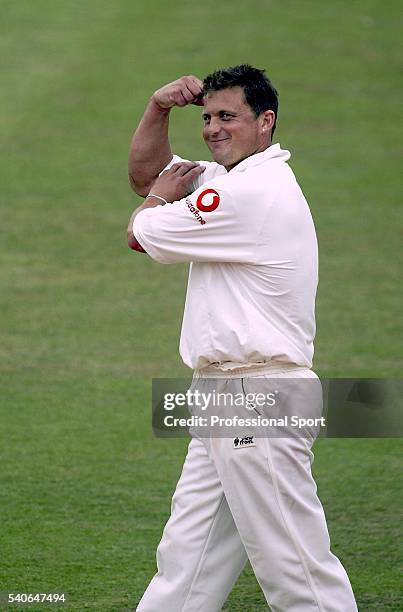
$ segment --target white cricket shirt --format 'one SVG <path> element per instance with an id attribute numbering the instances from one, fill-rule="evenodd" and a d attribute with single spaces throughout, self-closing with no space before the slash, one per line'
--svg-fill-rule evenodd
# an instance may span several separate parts
<path id="1" fill-rule="evenodd" d="M 287 162 L 291 155 L 276 143 L 260 153 L 248 157 L 228 172 L 217 163 L 200 161 L 207 169 L 197 179 L 194 192 L 182 200 L 143 210 L 134 219 L 133 232 L 137 240 L 151 257 L 161 263 L 191 262 L 180 342 L 180 353 L 185 364 L 194 369 L 201 369 L 213 365 L 223 370 L 277 361 L 311 367 L 315 329 L 314 307 L 318 276 L 317 240 L 314 225 L 308 205 Z M 168 167 L 182 159 L 175 155 Z"/>

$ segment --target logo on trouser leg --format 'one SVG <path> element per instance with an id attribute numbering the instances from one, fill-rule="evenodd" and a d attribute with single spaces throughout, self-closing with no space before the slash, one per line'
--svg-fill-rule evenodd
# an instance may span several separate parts
<path id="1" fill-rule="evenodd" d="M 234 449 L 245 448 L 255 446 L 254 436 L 247 436 L 240 438 L 238 437 L 233 440 L 233 447 Z"/>

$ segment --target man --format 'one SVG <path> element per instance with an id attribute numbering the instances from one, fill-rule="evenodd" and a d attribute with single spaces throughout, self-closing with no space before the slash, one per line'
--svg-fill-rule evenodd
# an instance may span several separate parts
<path id="1" fill-rule="evenodd" d="M 129 157 L 130 185 L 146 200 L 133 214 L 128 227 L 128 245 L 162 263 L 191 262 L 180 346 L 183 362 L 195 370 L 194 387 L 210 392 L 250 390 L 257 381 L 267 390 L 285 380 L 299 383 L 307 378 L 317 386 L 318 379 L 311 369 L 315 328 L 314 307 L 317 279 L 317 247 L 314 227 L 307 203 L 287 162 L 291 155 L 272 142 L 278 110 L 277 92 L 264 72 L 246 64 L 214 72 L 203 81 L 188 75 L 155 91 L 134 136 Z M 138 606 L 138 612 L 215 612 L 219 611 L 248 558 L 271 609 L 277 612 L 352 612 L 357 610 L 349 580 L 339 560 L 331 552 L 325 518 L 311 473 L 311 447 L 317 430 L 306 430 L 304 436 L 287 433 L 282 437 L 260 436 L 256 429 L 240 431 L 244 438 L 220 436 L 193 436 L 173 499 L 171 516 L 166 526 L 157 553 L 158 570 Z M 203 136 L 215 162 L 186 162 L 171 153 L 168 136 L 170 110 L 190 104 L 202 104 Z M 309 414 L 320 415 L 321 406 L 316 393 L 308 397 L 296 386 L 287 401 L 309 407 Z"/>

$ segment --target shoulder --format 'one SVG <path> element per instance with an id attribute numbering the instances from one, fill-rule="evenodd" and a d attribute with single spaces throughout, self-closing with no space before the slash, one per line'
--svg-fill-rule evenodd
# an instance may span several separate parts
<path id="1" fill-rule="evenodd" d="M 224 176 L 228 174 L 225 167 L 215 162 L 208 161 L 204 160 L 198 160 L 195 162 L 205 167 L 205 171 L 203 173 L 202 178 L 204 183 L 208 182 L 220 176 Z"/>
<path id="2" fill-rule="evenodd" d="M 191 187 L 191 192 L 196 190 L 206 183 L 216 178 L 227 174 L 225 167 L 215 162 L 208 161 L 204 160 L 194 160 L 199 164 L 205 167 L 204 172 L 197 177 L 193 183 Z M 190 161 L 175 154 L 174 154 L 171 160 L 167 165 L 162 171 L 168 170 L 173 164 L 178 163 L 185 161 Z"/>

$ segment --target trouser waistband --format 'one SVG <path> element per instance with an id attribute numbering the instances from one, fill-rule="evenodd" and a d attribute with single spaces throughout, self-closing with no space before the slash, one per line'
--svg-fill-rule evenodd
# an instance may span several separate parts
<path id="1" fill-rule="evenodd" d="M 310 368 L 306 366 L 300 366 L 295 364 L 278 362 L 276 363 L 257 364 L 249 367 L 238 367 L 226 370 L 221 370 L 217 368 L 211 367 L 204 368 L 200 370 L 195 370 L 193 376 L 195 378 L 236 378 L 271 375 L 306 370 L 310 370 Z"/>

